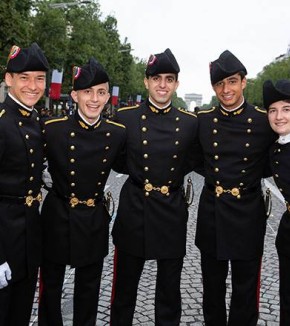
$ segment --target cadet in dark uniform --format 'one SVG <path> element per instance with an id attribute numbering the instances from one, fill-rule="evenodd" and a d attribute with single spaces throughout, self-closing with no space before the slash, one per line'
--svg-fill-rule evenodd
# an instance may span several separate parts
<path id="1" fill-rule="evenodd" d="M 267 165 L 269 148 L 275 138 L 267 120 L 266 111 L 247 103 L 243 95 L 243 91 L 246 86 L 246 67 L 229 51 L 224 51 L 219 58 L 211 63 L 210 74 L 212 85 L 220 104 L 208 110 L 202 110 L 198 112 L 199 127 L 199 139 L 204 153 L 205 163 L 205 184 L 200 198 L 197 221 L 196 244 L 200 250 L 204 292 L 203 299 L 203 308 L 205 325 L 221 326 L 225 325 L 238 326 L 255 326 L 258 320 L 259 286 L 261 261 L 267 217 L 261 187 L 261 178 L 271 175 L 269 167 L 267 176 Z M 232 294 L 228 322 L 227 318 L 225 298 L 226 294 L 226 280 L 229 268 L 229 261 L 231 265 L 232 287 Z"/>
<path id="2" fill-rule="evenodd" d="M 123 108 L 119 109 L 116 114 L 117 119 L 127 127 L 127 169 L 123 172 L 130 174 L 121 191 L 118 210 L 112 234 L 115 247 L 115 276 L 112 295 L 111 326 L 132 325 L 133 316 L 136 302 L 138 283 L 146 260 L 157 259 L 157 277 L 155 301 L 155 325 L 179 325 L 181 313 L 180 279 L 186 247 L 186 236 L 188 213 L 188 209 L 183 192 L 183 185 L 184 177 L 188 172 L 193 161 L 197 131 L 197 120 L 195 115 L 176 108 L 172 106 L 172 97 L 178 86 L 178 80 L 179 66 L 173 54 L 168 48 L 165 52 L 150 56 L 146 69 L 145 86 L 148 90 L 149 96 L 146 101 L 139 106 Z"/>
<path id="3" fill-rule="evenodd" d="M 29 48 L 23 48 L 13 46 L 9 55 L 5 77 L 5 81 L 9 91 L 4 103 L 0 104 L 0 326 L 16 326 L 29 325 L 30 318 L 41 255 L 41 229 L 39 211 L 39 203 L 41 199 L 41 179 L 43 164 L 43 145 L 41 128 L 38 114 L 34 107 L 43 95 L 45 90 L 46 72 L 49 68 L 47 60 L 37 44 L 33 43 Z"/>
<path id="4" fill-rule="evenodd" d="M 290 282 L 289 278 L 290 272 L 290 178 L 289 174 L 290 168 L 290 80 L 278 80 L 275 85 L 269 80 L 263 84 L 263 94 L 264 106 L 268 112 L 268 117 L 271 127 L 277 133 L 278 138 L 271 148 L 270 153 L 271 165 L 274 179 L 280 191 L 285 199 L 286 205 L 286 209 L 281 219 L 276 240 L 276 246 L 279 258 L 280 294 L 280 326 L 290 326 Z"/>
<path id="5" fill-rule="evenodd" d="M 45 199 L 42 210 L 44 241 L 44 261 L 41 267 L 41 292 L 39 308 L 39 325 L 47 325 L 54 326 L 63 325 L 61 311 L 61 297 L 66 265 L 70 265 L 75 268 L 74 307 L 73 326 L 93 326 L 96 322 L 99 292 L 103 261 L 108 252 L 108 242 L 110 217 L 104 203 L 104 188 L 112 166 L 118 162 L 125 140 L 125 126 L 101 118 L 101 113 L 110 96 L 109 92 L 108 75 L 100 64 L 92 57 L 88 63 L 81 67 L 75 67 L 73 89 L 71 96 L 78 105 L 76 113 L 72 116 L 49 120 L 45 122 L 45 131 L 48 166 L 52 179 L 52 188 Z"/>

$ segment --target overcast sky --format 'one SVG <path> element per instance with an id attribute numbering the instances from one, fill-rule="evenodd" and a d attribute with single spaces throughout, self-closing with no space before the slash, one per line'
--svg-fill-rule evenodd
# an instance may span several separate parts
<path id="1" fill-rule="evenodd" d="M 290 0 L 284 0 L 199 0 L 99 0 L 101 12 L 106 16 L 110 14 L 116 17 L 118 22 L 118 29 L 122 43 L 126 37 L 134 50 L 131 55 L 147 60 L 150 54 L 163 52 L 168 46 L 174 54 L 180 66 L 181 71 L 179 76 L 180 85 L 177 91 L 179 97 L 183 97 L 187 93 L 197 93 L 203 95 L 203 103 L 209 103 L 213 94 L 209 77 L 209 62 L 215 60 L 224 50 L 228 49 L 240 59 L 247 68 L 249 78 L 255 77 L 263 68 L 278 56 L 285 53 L 290 43 Z"/>

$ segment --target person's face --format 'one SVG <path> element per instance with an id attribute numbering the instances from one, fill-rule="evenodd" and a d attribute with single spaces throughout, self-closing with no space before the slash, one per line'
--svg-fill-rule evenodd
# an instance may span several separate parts
<path id="1" fill-rule="evenodd" d="M 229 110 L 237 108 L 238 106 L 242 104 L 243 100 L 243 90 L 245 89 L 246 85 L 246 78 L 241 79 L 241 76 L 237 73 L 222 80 L 213 85 L 213 90 L 214 90 L 219 101 L 223 106 L 224 107 Z"/>
<path id="2" fill-rule="evenodd" d="M 74 91 L 71 92 L 71 95 L 74 101 L 78 104 L 78 108 L 83 116 L 85 117 L 88 122 L 93 123 L 97 120 L 103 109 L 105 105 L 109 99 L 110 95 L 108 91 L 109 87 L 108 83 L 104 83 L 102 84 L 96 85 L 86 89 Z"/>
<path id="3" fill-rule="evenodd" d="M 278 101 L 271 104 L 268 111 L 268 117 L 271 128 L 278 134 L 282 136 L 289 134 L 290 134 L 290 102 L 282 101 Z"/>
<path id="4" fill-rule="evenodd" d="M 28 107 L 32 107 L 40 100 L 44 93 L 46 85 L 46 73 L 41 71 L 27 71 L 29 72 L 15 73 L 5 73 L 5 80 L 6 84 L 9 88 L 10 94 L 16 98 L 20 102 Z"/>
<path id="5" fill-rule="evenodd" d="M 160 74 L 153 76 L 149 76 L 149 78 L 144 77 L 144 82 L 145 86 L 149 93 L 149 96 L 151 100 L 155 105 L 160 106 L 165 106 L 170 103 L 171 99 L 179 84 L 179 83 L 176 79 L 176 75 L 171 73 L 167 73 L 169 74 Z"/>

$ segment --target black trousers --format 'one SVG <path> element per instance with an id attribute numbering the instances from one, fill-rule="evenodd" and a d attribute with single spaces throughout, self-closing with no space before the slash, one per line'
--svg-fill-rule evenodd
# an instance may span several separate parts
<path id="1" fill-rule="evenodd" d="M 115 250 L 114 265 L 114 276 L 112 292 L 111 317 L 111 326 L 128 326 L 132 325 L 137 296 L 138 285 L 143 269 L 145 263 L 145 259 L 129 255 L 124 252 Z M 183 264 L 183 258 L 176 259 L 157 259 L 157 274 L 155 294 L 155 326 L 176 326 L 180 324 L 181 312 L 181 300 L 180 283 Z"/>
<path id="2" fill-rule="evenodd" d="M 258 321 L 259 307 L 260 273 L 261 267 L 261 258 L 252 260 L 240 261 L 242 260 L 218 260 L 205 254 L 201 253 L 201 263 L 203 282 L 203 309 L 205 324 L 207 326 L 256 326 Z M 231 265 L 231 273 L 232 291 L 228 321 L 227 323 L 226 300 L 226 279 L 228 275 L 229 267 L 229 262 Z"/>
<path id="3" fill-rule="evenodd" d="M 95 326 L 97 315 L 99 294 L 102 270 L 103 266 L 103 259 L 97 263 L 87 266 L 75 268 L 74 292 L 73 303 L 73 326 Z M 39 310 L 38 319 L 39 321 L 38 326 L 62 326 L 63 324 L 61 309 L 61 303 L 62 289 L 64 280 L 66 265 L 63 265 L 50 262 L 46 262 L 41 266 L 40 273 L 40 289 Z"/>
<path id="4" fill-rule="evenodd" d="M 289 326 L 290 324 L 290 258 L 280 253 L 278 253 L 279 261 L 279 276 L 280 282 L 279 286 L 280 300 L 280 326 Z"/>
<path id="5" fill-rule="evenodd" d="M 37 280 L 38 268 L 35 268 L 35 271 L 28 277 L 14 283 L 10 283 L 7 287 L 0 289 L 0 326 L 28 326 L 30 321 Z M 13 273 L 12 278 L 13 280 Z"/>

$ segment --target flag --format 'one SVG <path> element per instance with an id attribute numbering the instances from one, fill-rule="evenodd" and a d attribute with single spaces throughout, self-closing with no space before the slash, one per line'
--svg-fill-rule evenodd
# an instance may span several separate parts
<path id="1" fill-rule="evenodd" d="M 61 91 L 62 80 L 63 74 L 63 70 L 59 71 L 56 69 L 55 68 L 52 72 L 52 75 L 50 87 L 50 98 L 54 100 L 56 100 L 60 99 Z"/>
<path id="2" fill-rule="evenodd" d="M 117 106 L 118 102 L 119 88 L 119 86 L 113 86 L 112 91 L 112 97 L 111 101 L 112 105 Z"/>
<path id="3" fill-rule="evenodd" d="M 136 98 L 136 104 L 140 104 L 141 102 L 141 95 L 137 95 Z"/>

